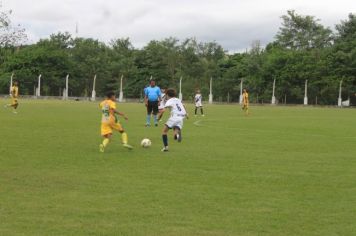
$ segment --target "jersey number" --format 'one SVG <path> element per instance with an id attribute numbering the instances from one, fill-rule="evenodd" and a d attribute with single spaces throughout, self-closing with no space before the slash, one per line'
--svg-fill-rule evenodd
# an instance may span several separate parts
<path id="1" fill-rule="evenodd" d="M 105 117 L 109 117 L 110 113 L 109 110 L 109 106 L 105 105 L 102 110 L 102 112 Z"/>

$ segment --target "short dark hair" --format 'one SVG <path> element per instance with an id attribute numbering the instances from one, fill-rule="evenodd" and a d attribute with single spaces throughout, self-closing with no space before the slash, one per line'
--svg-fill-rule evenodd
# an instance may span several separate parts
<path id="1" fill-rule="evenodd" d="M 176 91 L 174 89 L 170 88 L 166 90 L 166 94 L 170 97 L 176 97 Z"/>
<path id="2" fill-rule="evenodd" d="M 110 98 L 116 94 L 112 91 L 111 91 L 107 93 L 106 96 L 108 98 Z"/>

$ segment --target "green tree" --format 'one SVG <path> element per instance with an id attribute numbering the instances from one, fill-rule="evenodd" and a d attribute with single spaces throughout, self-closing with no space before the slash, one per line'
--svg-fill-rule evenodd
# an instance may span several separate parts
<path id="1" fill-rule="evenodd" d="M 74 65 L 72 72 L 72 87 L 74 87 L 74 94 L 82 96 L 89 96 L 92 86 L 93 77 L 97 74 L 97 86 L 96 90 L 98 95 L 103 95 L 105 91 L 105 86 L 108 79 L 111 78 L 111 74 L 109 72 L 109 48 L 105 44 L 93 39 L 89 38 L 78 38 L 73 40 L 73 45 L 70 49 L 69 53 L 71 62 L 71 65 Z"/>
<path id="2" fill-rule="evenodd" d="M 337 33 L 335 39 L 335 44 L 332 52 L 329 56 L 331 60 L 331 65 L 335 74 L 335 77 L 337 77 L 337 80 L 343 79 L 344 83 L 344 90 L 346 94 L 343 95 L 348 96 L 355 94 L 356 88 L 356 15 L 352 14 L 349 14 L 348 19 L 342 22 L 336 26 Z"/>
<path id="3" fill-rule="evenodd" d="M 285 48 L 301 50 L 316 48 L 323 48 L 330 45 L 332 41 L 331 30 L 318 23 L 319 20 L 316 20 L 314 16 L 305 16 L 299 15 L 293 10 L 289 10 L 286 15 L 282 15 L 282 25 L 279 32 L 277 33 L 276 38 L 278 43 Z"/>
<path id="4" fill-rule="evenodd" d="M 127 97 L 136 97 L 140 94 L 142 87 L 136 85 L 140 83 L 139 80 L 137 67 L 135 61 L 136 56 L 136 52 L 129 38 L 119 39 L 111 40 L 110 45 L 110 56 L 109 69 L 111 73 L 111 78 L 107 85 L 107 90 L 118 90 L 121 76 L 124 78 L 124 87 L 125 93 Z"/>

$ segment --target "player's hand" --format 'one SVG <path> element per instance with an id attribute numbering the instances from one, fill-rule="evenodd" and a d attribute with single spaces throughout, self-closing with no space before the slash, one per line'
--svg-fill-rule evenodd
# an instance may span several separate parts
<path id="1" fill-rule="evenodd" d="M 128 118 L 125 114 L 121 113 L 120 115 L 121 115 L 127 122 Z"/>

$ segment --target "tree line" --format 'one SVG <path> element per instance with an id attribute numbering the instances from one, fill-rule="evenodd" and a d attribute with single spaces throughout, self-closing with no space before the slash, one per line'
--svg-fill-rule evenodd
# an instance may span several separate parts
<path id="1" fill-rule="evenodd" d="M 324 26 L 313 16 L 303 16 L 291 10 L 281 17 L 281 25 L 273 41 L 262 47 L 259 41 L 252 42 L 249 50 L 231 54 L 216 42 L 200 42 L 193 38 L 182 40 L 173 37 L 162 40 L 152 40 L 140 49 L 134 47 L 129 38 L 112 39 L 108 44 L 92 38 L 76 38 L 68 33 L 56 33 L 45 39 L 41 39 L 37 43 L 20 45 L 25 38 L 25 31 L 19 27 L 11 27 L 10 12 L 0 12 L 0 93 L 4 94 L 8 93 L 9 79 L 13 72 L 15 79 L 19 81 L 22 94 L 33 95 L 38 75 L 42 73 L 42 95 L 59 96 L 65 85 L 65 75 L 70 74 L 69 96 L 90 96 L 93 77 L 97 74 L 97 95 L 102 96 L 109 90 L 118 91 L 121 77 L 123 75 L 125 98 L 139 98 L 151 77 L 162 87 L 178 87 L 179 79 L 183 78 L 183 93 L 186 100 L 191 98 L 198 87 L 206 98 L 209 92 L 209 80 L 213 78 L 214 101 L 238 101 L 240 92 L 240 83 L 243 78 L 245 88 L 249 89 L 251 102 L 270 103 L 273 80 L 276 80 L 276 98 L 281 103 L 302 103 L 304 95 L 304 84 L 307 79 L 309 86 L 308 92 L 309 102 L 321 104 L 337 104 L 339 80 L 343 80 L 343 99 L 353 98 L 356 90 L 356 16 L 351 14 L 332 29 Z"/>

